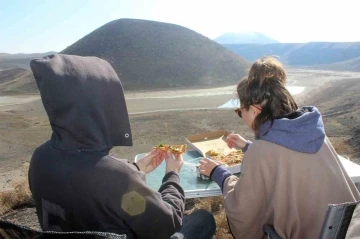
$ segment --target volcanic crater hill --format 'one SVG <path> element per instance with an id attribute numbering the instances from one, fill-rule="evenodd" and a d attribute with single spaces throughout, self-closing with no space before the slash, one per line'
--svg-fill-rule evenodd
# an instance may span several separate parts
<path id="1" fill-rule="evenodd" d="M 208 38 L 184 27 L 172 24 L 152 21 L 132 19 L 120 19 L 108 23 L 95 30 L 65 49 L 60 53 L 85 56 L 97 56 L 110 62 L 119 76 L 126 90 L 142 90 L 181 87 L 187 88 L 192 87 L 208 87 L 229 85 L 237 83 L 246 73 L 251 63 Z"/>

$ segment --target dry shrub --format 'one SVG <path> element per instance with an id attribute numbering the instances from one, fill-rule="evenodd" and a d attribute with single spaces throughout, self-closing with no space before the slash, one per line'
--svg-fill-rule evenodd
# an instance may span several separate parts
<path id="1" fill-rule="evenodd" d="M 213 213 L 219 212 L 223 207 L 224 203 L 222 195 L 217 197 L 212 197 L 196 199 L 195 202 L 195 209 L 205 209 L 212 212 Z"/>
<path id="2" fill-rule="evenodd" d="M 224 201 L 222 196 L 217 196 L 219 197 L 213 197 L 197 199 L 195 201 L 194 209 L 204 209 L 210 211 L 214 215 L 217 229 L 216 228 L 216 233 L 214 237 L 214 239 L 231 239 L 233 238 L 230 232 L 226 216 L 224 209 Z"/>
<path id="3" fill-rule="evenodd" d="M 221 210 L 223 211 L 221 211 L 215 215 L 214 215 L 217 227 L 215 237 L 214 235 L 214 239 L 233 239 L 233 237 L 229 229 L 227 220 L 226 215 L 224 209 Z"/>
<path id="4" fill-rule="evenodd" d="M 29 189 L 28 182 L 27 180 L 23 180 L 14 184 L 14 189 L 12 190 L 5 191 L 0 193 L 0 215 L 2 215 L 12 210 L 25 206 L 34 206 L 34 204 L 31 193 Z"/>
<path id="5" fill-rule="evenodd" d="M 345 138 L 341 137 L 333 137 L 330 139 L 333 146 L 337 153 L 341 155 L 345 156 L 352 153 L 354 151 L 352 147 L 347 143 Z"/>

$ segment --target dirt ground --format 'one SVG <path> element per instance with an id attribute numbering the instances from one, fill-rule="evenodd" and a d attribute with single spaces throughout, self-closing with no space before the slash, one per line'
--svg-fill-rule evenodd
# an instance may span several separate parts
<path id="1" fill-rule="evenodd" d="M 116 147 L 111 152 L 115 157 L 133 159 L 136 154 L 147 152 L 154 146 L 162 142 L 172 144 L 185 143 L 185 138 L 191 134 L 219 130 L 224 130 L 237 132 L 251 140 L 253 136 L 250 130 L 245 126 L 240 118 L 234 113 L 233 109 L 216 109 L 227 101 L 235 98 L 235 85 L 212 89 L 193 89 L 189 90 L 179 89 L 171 91 L 149 92 L 136 92 L 126 93 L 126 99 L 130 118 L 133 137 L 133 147 Z M 32 153 L 37 146 L 48 140 L 51 134 L 51 129 L 39 96 L 35 95 L 0 96 L 0 192 L 12 189 L 14 183 L 27 177 L 27 168 Z M 355 143 L 346 144 L 354 136 L 354 128 L 349 120 L 339 120 L 343 111 L 335 106 L 345 103 L 331 100 L 332 96 L 320 89 L 332 89 L 329 81 L 360 78 L 360 74 L 349 72 L 333 72 L 295 69 L 289 68 L 288 72 L 290 85 L 306 87 L 305 91 L 295 97 L 300 104 L 313 104 L 325 113 L 324 119 L 327 132 L 336 149 L 341 153 L 351 157 L 356 161 L 360 155 Z M 33 208 L 24 208 L 5 215 L 7 219 L 27 225 L 34 226 L 37 219 Z M 354 102 L 359 102 L 359 95 L 355 94 L 351 96 Z M 341 95 L 347 88 L 331 92 Z M 336 107 L 337 118 L 331 117 Z"/>

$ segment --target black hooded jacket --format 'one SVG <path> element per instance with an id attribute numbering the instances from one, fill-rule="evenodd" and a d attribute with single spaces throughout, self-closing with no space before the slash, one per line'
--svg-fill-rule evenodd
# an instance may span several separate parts
<path id="1" fill-rule="evenodd" d="M 64 231 L 94 231 L 111 232 L 119 234 L 127 234 L 127 238 L 168 238 L 181 227 L 184 208 L 184 193 L 179 183 L 179 176 L 172 172 L 165 175 L 163 183 L 158 192 L 152 190 L 146 185 L 145 174 L 126 160 L 118 159 L 109 156 L 109 152 L 113 146 L 132 146 L 132 138 L 129 120 L 122 85 L 116 73 L 109 63 L 96 57 L 83 57 L 57 54 L 31 61 L 30 65 L 40 92 L 42 101 L 49 118 L 53 132 L 50 140 L 40 146 L 34 151 L 29 168 L 29 185 L 35 201 L 38 217 L 43 230 Z"/>

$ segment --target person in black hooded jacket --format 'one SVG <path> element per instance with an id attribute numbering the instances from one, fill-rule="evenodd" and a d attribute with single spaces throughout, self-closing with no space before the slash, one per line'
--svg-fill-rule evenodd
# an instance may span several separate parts
<path id="1" fill-rule="evenodd" d="M 43 230 L 64 232 L 75 231 L 99 231 L 126 234 L 128 238 L 168 238 L 182 228 L 196 227 L 198 231 L 203 225 L 206 229 L 201 232 L 205 238 L 211 238 L 215 230 L 214 218 L 199 211 L 196 220 L 191 222 L 192 226 L 186 226 L 185 221 L 191 221 L 191 217 L 183 222 L 184 202 L 184 192 L 180 185 L 178 173 L 183 163 L 181 156 L 177 155 L 175 160 L 169 151 L 166 155 L 154 149 L 136 164 L 123 159 L 118 159 L 109 155 L 109 151 L 115 146 L 132 146 L 132 135 L 122 85 L 115 71 L 107 61 L 94 57 L 85 57 L 57 54 L 30 61 L 30 66 L 34 76 L 53 131 L 51 139 L 40 146 L 34 152 L 29 167 L 29 184 L 35 203 L 40 224 Z M 165 157 L 167 172 L 157 193 L 146 186 L 145 175 L 156 168 Z"/>

